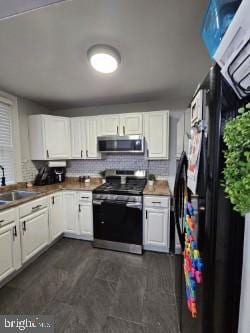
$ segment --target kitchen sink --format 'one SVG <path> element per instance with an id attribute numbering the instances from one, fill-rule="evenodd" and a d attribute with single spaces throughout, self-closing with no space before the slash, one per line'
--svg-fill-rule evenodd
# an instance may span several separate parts
<path id="1" fill-rule="evenodd" d="M 8 201 L 0 200 L 0 206 L 3 205 L 10 203 Z"/>
<path id="2" fill-rule="evenodd" d="M 10 191 L 12 192 L 8 192 L 1 194 L 0 195 L 0 205 L 2 205 L 12 201 L 18 200 L 29 197 L 38 195 L 39 193 L 32 192 L 26 191 Z"/>

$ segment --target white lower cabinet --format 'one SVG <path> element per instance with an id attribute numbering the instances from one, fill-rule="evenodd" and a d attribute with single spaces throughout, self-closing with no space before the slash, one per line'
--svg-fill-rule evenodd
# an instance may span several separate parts
<path id="1" fill-rule="evenodd" d="M 92 192 L 88 191 L 64 191 L 63 194 L 64 218 L 64 236 L 72 238 L 88 240 L 93 240 L 93 223 L 92 200 Z"/>
<path id="2" fill-rule="evenodd" d="M 169 198 L 166 202 L 166 196 L 165 198 L 154 196 L 156 197 L 144 197 L 144 208 L 143 241 L 144 249 L 162 252 L 169 252 L 169 243 L 170 225 Z M 154 198 L 151 201 L 150 198 Z"/>
<path id="3" fill-rule="evenodd" d="M 67 234 L 79 234 L 79 228 L 77 218 L 77 207 L 78 209 L 77 202 L 77 198 L 78 200 L 77 193 L 74 191 L 67 191 L 63 192 L 63 200 L 64 220 L 64 232 Z"/>
<path id="4" fill-rule="evenodd" d="M 5 213 L 0 213 L 0 282 L 10 275 L 12 273 L 21 267 L 21 259 L 20 238 L 19 227 L 17 219 L 16 210 L 12 209 L 4 212 Z"/>
<path id="5" fill-rule="evenodd" d="M 91 204 L 83 203 L 79 203 L 79 213 L 78 218 L 80 230 L 80 235 L 83 237 L 80 237 L 89 240 L 93 240 L 93 221 L 92 206 L 92 202 Z"/>
<path id="6" fill-rule="evenodd" d="M 22 255 L 22 262 L 24 263 L 30 259 L 44 248 L 49 244 L 49 228 L 48 209 L 46 208 L 39 211 L 21 219 L 20 222 L 21 241 Z"/>
<path id="7" fill-rule="evenodd" d="M 52 241 L 61 235 L 64 231 L 64 227 L 63 208 L 63 195 L 61 191 L 50 196 L 50 219 L 51 237 L 51 241 Z"/>
<path id="8" fill-rule="evenodd" d="M 80 233 L 81 238 L 84 239 L 89 240 L 93 240 L 93 220 L 92 199 L 92 192 L 86 192 L 88 191 L 84 192 L 79 192 L 78 197 L 78 221 Z"/>

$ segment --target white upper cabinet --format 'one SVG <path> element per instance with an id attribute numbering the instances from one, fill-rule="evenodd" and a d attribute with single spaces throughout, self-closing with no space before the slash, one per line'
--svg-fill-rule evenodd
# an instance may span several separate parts
<path id="1" fill-rule="evenodd" d="M 114 135 L 119 135 L 120 127 L 120 116 L 118 115 L 106 115 L 104 116 L 99 116 L 100 122 L 100 127 L 101 135 L 105 136 Z"/>
<path id="2" fill-rule="evenodd" d="M 100 120 L 100 134 L 104 136 L 113 135 L 138 135 L 142 134 L 143 120 L 142 121 L 143 118 L 141 113 L 127 113 L 129 114 L 111 115 L 99 116 Z"/>
<path id="3" fill-rule="evenodd" d="M 75 117 L 70 119 L 70 124 L 71 144 L 71 158 L 74 159 L 85 159 L 86 157 L 86 136 L 85 123 L 85 119 L 82 117 Z"/>
<path id="4" fill-rule="evenodd" d="M 43 115 L 30 115 L 29 118 L 29 131 L 30 141 L 31 159 L 36 160 L 45 160 L 62 159 L 66 159 L 70 158 L 70 143 L 69 118 L 53 116 Z"/>
<path id="5" fill-rule="evenodd" d="M 100 157 L 100 153 L 98 152 L 97 145 L 97 135 L 98 137 L 100 131 L 99 128 L 100 124 L 99 122 L 100 118 L 98 117 L 86 117 L 85 120 L 86 140 L 86 158 L 89 159 L 99 159 Z"/>
<path id="6" fill-rule="evenodd" d="M 141 135 L 143 132 L 143 118 L 141 113 L 131 113 L 127 114 L 122 114 L 120 117 L 120 135 Z"/>
<path id="7" fill-rule="evenodd" d="M 144 133 L 146 141 L 147 151 L 147 158 L 152 160 L 169 159 L 169 111 L 155 111 L 153 112 L 149 112 L 144 114 Z"/>

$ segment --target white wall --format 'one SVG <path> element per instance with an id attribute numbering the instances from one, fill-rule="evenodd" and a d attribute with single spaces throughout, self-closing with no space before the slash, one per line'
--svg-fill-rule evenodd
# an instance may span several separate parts
<path id="1" fill-rule="evenodd" d="M 239 322 L 238 333 L 248 333 L 250 330 L 250 312 L 249 308 L 250 294 L 250 213 L 246 214 L 245 225 L 244 247 L 243 258 L 243 266 L 242 275 L 241 294 L 240 307 Z"/>

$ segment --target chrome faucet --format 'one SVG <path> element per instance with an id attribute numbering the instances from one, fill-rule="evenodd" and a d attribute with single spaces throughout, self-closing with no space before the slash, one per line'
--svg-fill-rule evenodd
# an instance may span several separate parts
<path id="1" fill-rule="evenodd" d="M 1 186 L 5 186 L 6 185 L 4 171 L 4 167 L 0 165 L 0 169 L 2 169 L 2 175 L 1 182 Z"/>

